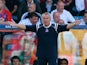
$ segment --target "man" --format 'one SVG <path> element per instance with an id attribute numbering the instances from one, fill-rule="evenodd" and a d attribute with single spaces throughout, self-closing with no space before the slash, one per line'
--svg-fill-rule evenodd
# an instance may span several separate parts
<path id="1" fill-rule="evenodd" d="M 21 3 L 18 9 L 18 13 L 19 21 L 23 13 L 27 12 L 28 10 L 28 6 L 29 8 L 30 4 L 35 3 L 36 5 L 36 12 L 42 13 L 41 9 L 37 0 L 25 0 L 25 2 Z"/>
<path id="2" fill-rule="evenodd" d="M 35 3 L 31 3 L 28 8 L 28 12 L 26 12 L 22 15 L 21 20 L 25 19 L 28 14 L 29 13 L 37 11 L 36 10 L 36 4 Z"/>
<path id="3" fill-rule="evenodd" d="M 12 65 L 21 65 L 21 61 L 19 57 L 17 56 L 13 56 L 11 59 L 11 61 Z"/>
<path id="4" fill-rule="evenodd" d="M 85 11 L 84 14 L 84 18 L 79 21 L 81 21 L 80 25 L 87 25 L 87 11 Z"/>
<path id="5" fill-rule="evenodd" d="M 31 31 L 36 32 L 38 39 L 37 54 L 36 54 L 38 58 L 38 65 L 47 65 L 47 63 L 50 65 L 57 65 L 57 60 L 58 62 L 57 57 L 58 53 L 57 55 L 58 51 L 57 53 L 57 37 L 59 32 L 66 31 L 70 28 L 74 26 L 74 25 L 78 25 L 80 23 L 78 21 L 74 23 L 66 25 L 61 25 L 63 26 L 55 24 L 51 24 L 50 20 L 51 22 L 51 18 L 49 13 L 44 13 L 43 15 L 42 13 L 43 24 L 41 25 L 37 25 L 39 24 L 29 26 L 25 25 L 21 25 L 14 23 L 8 23 L 12 26 L 18 26 L 16 27 L 29 31 L 27 30 Z"/>
<path id="6" fill-rule="evenodd" d="M 5 0 L 5 3 L 7 7 L 12 14 L 15 14 L 17 11 L 19 2 L 16 0 L 11 1 L 13 0 Z"/>
<path id="7" fill-rule="evenodd" d="M 19 1 L 17 0 L 4 0 L 5 2 L 5 4 L 7 8 L 12 14 L 12 18 L 18 23 L 18 17 L 17 13 L 19 4 Z"/>
<path id="8" fill-rule="evenodd" d="M 60 13 L 58 12 L 54 12 L 53 14 L 53 18 L 54 22 L 59 24 L 62 25 L 64 24 L 64 22 L 61 18 L 60 20 Z"/>
<path id="9" fill-rule="evenodd" d="M 44 2 L 40 3 L 40 5 L 42 8 L 41 7 L 42 13 L 47 12 L 51 13 L 51 11 L 55 9 L 55 7 L 53 3 L 53 0 L 47 0 Z"/>
<path id="10" fill-rule="evenodd" d="M 56 4 L 56 9 L 51 12 L 51 18 L 53 21 L 53 13 L 55 12 L 59 12 L 60 14 L 60 19 L 62 19 L 66 25 L 68 22 L 75 22 L 75 20 L 73 16 L 72 16 L 70 12 L 64 9 L 65 4 L 61 1 L 58 1 L 57 6 Z"/>
<path id="11" fill-rule="evenodd" d="M 20 21 L 19 24 L 29 25 L 33 25 L 37 23 L 39 23 L 39 16 L 34 12 L 30 13 L 29 12 L 27 18 Z"/>
<path id="12" fill-rule="evenodd" d="M 62 58 L 64 59 L 61 59 L 60 64 L 61 65 L 68 65 L 68 60 L 66 58 Z"/>
<path id="13" fill-rule="evenodd" d="M 37 12 L 36 11 L 36 4 L 35 3 L 31 3 L 28 8 L 28 12 L 26 12 L 22 15 L 21 20 L 26 19 L 26 17 L 27 17 L 29 13 L 34 12 L 36 12 L 36 13 L 39 17 L 40 15 L 40 20 L 42 20 L 41 15 L 41 14 Z"/>

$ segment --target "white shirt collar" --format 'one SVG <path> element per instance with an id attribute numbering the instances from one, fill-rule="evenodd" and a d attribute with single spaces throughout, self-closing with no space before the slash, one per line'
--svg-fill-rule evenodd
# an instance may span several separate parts
<path id="1" fill-rule="evenodd" d="M 51 22 L 49 26 L 45 26 L 43 23 L 44 28 L 49 28 L 51 26 Z"/>

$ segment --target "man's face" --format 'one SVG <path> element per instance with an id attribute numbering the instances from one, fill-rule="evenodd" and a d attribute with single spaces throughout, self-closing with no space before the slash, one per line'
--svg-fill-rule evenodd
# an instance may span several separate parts
<path id="1" fill-rule="evenodd" d="M 84 20 L 87 24 L 87 13 L 85 13 L 84 16 Z"/>
<path id="2" fill-rule="evenodd" d="M 31 4 L 28 9 L 29 12 L 35 12 L 36 8 L 37 7 L 33 4 Z"/>
<path id="3" fill-rule="evenodd" d="M 62 62 L 61 60 L 61 65 L 68 65 L 66 61 L 64 59 Z"/>
<path id="4" fill-rule="evenodd" d="M 17 59 L 13 59 L 13 65 L 20 65 L 20 61 Z"/>
<path id="5" fill-rule="evenodd" d="M 44 15 L 42 16 L 43 22 L 43 23 L 45 26 L 49 26 L 50 24 L 50 19 L 51 21 L 50 15 Z"/>
<path id="6" fill-rule="evenodd" d="M 32 24 L 36 24 L 38 21 L 39 20 L 38 17 L 32 16 L 34 17 L 30 18 L 30 20 Z"/>
<path id="7" fill-rule="evenodd" d="M 65 4 L 62 2 L 58 2 L 60 3 L 57 3 L 56 7 L 58 10 L 58 11 L 62 12 L 64 8 Z"/>
<path id="8" fill-rule="evenodd" d="M 60 19 L 60 14 L 56 12 L 56 13 L 53 14 L 53 18 L 56 23 L 58 23 Z"/>
<path id="9" fill-rule="evenodd" d="M 4 5 L 2 0 L 0 0 L 0 9 L 2 9 Z"/>

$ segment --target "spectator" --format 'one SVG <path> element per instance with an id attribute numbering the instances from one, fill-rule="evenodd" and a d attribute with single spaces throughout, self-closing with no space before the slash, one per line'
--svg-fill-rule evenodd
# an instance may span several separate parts
<path id="1" fill-rule="evenodd" d="M 85 11 L 84 14 L 84 18 L 79 21 L 81 21 L 80 25 L 87 25 L 87 11 Z"/>
<path id="2" fill-rule="evenodd" d="M 14 1 L 10 0 L 5 0 L 5 3 L 7 7 L 12 14 L 15 14 L 16 13 L 18 8 L 18 4 L 19 4 L 17 0 L 12 0 Z"/>
<path id="3" fill-rule="evenodd" d="M 61 65 L 68 65 L 68 60 L 66 58 L 62 58 L 64 59 L 61 59 L 60 64 Z"/>
<path id="4" fill-rule="evenodd" d="M 8 10 L 12 13 L 13 19 L 17 22 L 18 22 L 18 18 L 17 14 L 19 3 L 19 1 L 17 0 L 5 0 L 6 8 L 7 6 Z"/>
<path id="5" fill-rule="evenodd" d="M 75 1 L 73 0 L 62 0 L 65 4 L 65 5 L 64 9 L 68 10 L 71 14 L 75 16 L 76 15 L 78 14 L 76 13 L 75 12 L 73 9 L 75 6 Z"/>
<path id="6" fill-rule="evenodd" d="M 80 0 L 82 1 L 76 0 L 61 0 L 65 3 L 67 3 L 64 8 L 69 11 L 70 11 L 73 16 L 83 16 L 84 14 L 84 1 L 86 0 Z"/>
<path id="7" fill-rule="evenodd" d="M 28 14 L 28 18 L 25 19 L 20 21 L 19 24 L 30 25 L 32 25 L 33 23 L 33 25 L 37 23 L 39 23 L 39 16 L 34 12 Z"/>
<path id="8" fill-rule="evenodd" d="M 27 17 L 29 13 L 34 12 L 36 12 L 36 14 L 40 17 L 39 20 L 42 20 L 41 15 L 41 14 L 37 12 L 36 11 L 36 4 L 35 3 L 31 3 L 29 7 L 28 8 L 28 12 L 26 12 L 22 15 L 21 20 L 26 19 L 26 17 Z"/>
<path id="9" fill-rule="evenodd" d="M 61 1 L 58 1 L 57 6 L 56 4 L 56 9 L 51 12 L 51 18 L 53 21 L 53 13 L 58 11 L 60 14 L 60 19 L 62 19 L 66 25 L 68 22 L 75 22 L 75 20 L 73 16 L 72 16 L 70 12 L 64 9 L 65 4 Z"/>
<path id="10" fill-rule="evenodd" d="M 11 64 L 14 65 L 21 65 L 21 61 L 19 57 L 17 56 L 13 56 L 11 59 Z"/>
<path id="11" fill-rule="evenodd" d="M 21 20 L 25 19 L 28 14 L 29 13 L 37 11 L 36 10 L 36 5 L 33 3 L 31 3 L 28 8 L 28 11 L 23 14 L 21 18 Z"/>
<path id="12" fill-rule="evenodd" d="M 36 5 L 36 11 L 40 13 L 42 13 L 41 9 L 39 5 L 38 1 L 34 0 L 27 0 L 28 5 L 27 3 L 28 7 L 31 3 L 35 3 Z"/>
<path id="13" fill-rule="evenodd" d="M 54 7 L 53 2 L 52 0 L 46 0 L 45 2 L 41 3 L 40 4 L 41 8 L 42 6 L 41 10 L 42 8 L 42 13 L 47 12 L 51 13 L 51 11 L 55 9 L 55 5 Z"/>
<path id="14" fill-rule="evenodd" d="M 20 18 L 18 18 L 20 21 L 22 14 L 23 14 L 28 11 L 28 8 L 31 3 L 35 3 L 36 5 L 36 12 L 42 13 L 41 9 L 38 2 L 36 1 L 38 0 L 26 0 L 26 1 L 20 4 L 18 11 L 18 17 Z"/>
<path id="15" fill-rule="evenodd" d="M 62 25 L 63 23 L 64 25 L 64 21 L 61 19 L 60 18 L 60 13 L 58 12 L 54 12 L 53 15 L 54 22 Z"/>

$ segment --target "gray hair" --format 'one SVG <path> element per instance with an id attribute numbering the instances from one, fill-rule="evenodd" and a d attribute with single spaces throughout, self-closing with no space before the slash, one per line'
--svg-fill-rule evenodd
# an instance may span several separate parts
<path id="1" fill-rule="evenodd" d="M 48 15 L 51 16 L 50 13 L 46 12 L 42 14 L 42 18 L 44 15 Z"/>

